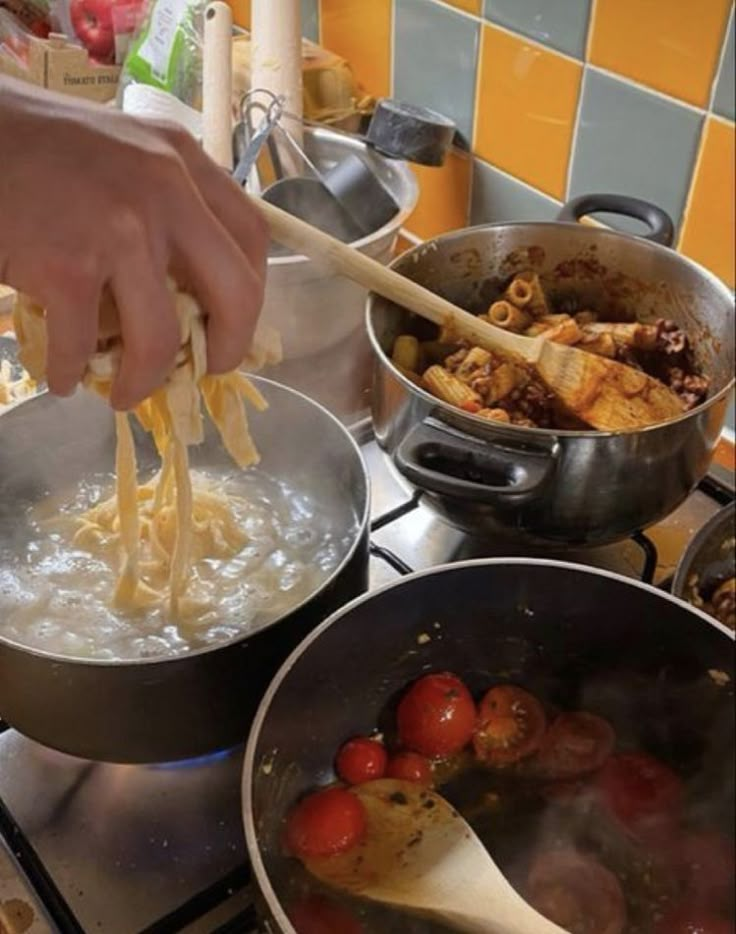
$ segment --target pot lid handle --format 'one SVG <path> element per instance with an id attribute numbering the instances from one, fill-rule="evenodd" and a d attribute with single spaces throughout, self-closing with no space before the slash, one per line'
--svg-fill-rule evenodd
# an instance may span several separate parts
<path id="1" fill-rule="evenodd" d="M 670 247 L 674 241 L 674 225 L 672 219 L 664 210 L 649 202 L 625 195 L 609 194 L 586 194 L 573 199 L 565 204 L 558 215 L 557 220 L 575 222 L 587 215 L 602 212 L 611 213 L 634 218 L 643 222 L 649 227 L 649 231 L 638 236 Z"/>

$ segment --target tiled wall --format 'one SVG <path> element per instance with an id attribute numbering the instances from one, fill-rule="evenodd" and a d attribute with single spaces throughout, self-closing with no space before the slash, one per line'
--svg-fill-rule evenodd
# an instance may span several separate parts
<path id="1" fill-rule="evenodd" d="M 468 153 L 458 149 L 443 168 L 418 170 L 423 199 L 408 226 L 411 232 L 423 238 L 470 223 L 554 218 L 563 200 L 583 192 L 610 191 L 643 197 L 666 209 L 676 223 L 678 247 L 734 286 L 734 16 L 732 0 L 302 0 L 306 33 L 347 58 L 366 89 L 376 95 L 392 94 L 443 111 L 455 120 Z M 245 9 L 249 0 L 232 0 Z"/>

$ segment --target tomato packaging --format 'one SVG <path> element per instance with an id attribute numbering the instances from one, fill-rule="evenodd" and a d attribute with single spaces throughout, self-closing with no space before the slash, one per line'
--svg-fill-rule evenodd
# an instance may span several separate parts
<path id="1" fill-rule="evenodd" d="M 31 35 L 30 31 L 23 28 L 16 18 L 5 9 L 0 8 L 0 55 L 7 56 L 17 65 L 26 69 L 28 62 L 28 57 Z"/>

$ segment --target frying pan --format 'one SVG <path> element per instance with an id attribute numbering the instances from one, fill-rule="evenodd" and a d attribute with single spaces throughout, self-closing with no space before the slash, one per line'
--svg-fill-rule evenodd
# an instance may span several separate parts
<path id="1" fill-rule="evenodd" d="M 315 630 L 291 655 L 273 680 L 258 710 L 247 746 L 243 778 L 243 814 L 248 851 L 260 892 L 260 905 L 268 932 L 295 933 L 286 913 L 301 884 L 298 868 L 284 857 L 280 845 L 284 814 L 303 792 L 333 780 L 332 759 L 337 748 L 350 736 L 388 728 L 397 696 L 415 677 L 434 669 L 460 673 L 476 696 L 492 684 L 507 681 L 522 685 L 547 702 L 563 709 L 586 709 L 611 719 L 622 747 L 642 748 L 673 766 L 684 777 L 708 820 L 723 828 L 733 827 L 734 783 L 733 635 L 718 623 L 674 597 L 615 574 L 561 562 L 519 559 L 493 559 L 448 565 L 414 575 L 351 602 Z M 357 906 L 370 934 L 405 934 L 435 930 L 426 923 L 373 907 Z M 516 827 L 495 855 L 502 868 L 519 856 Z"/>

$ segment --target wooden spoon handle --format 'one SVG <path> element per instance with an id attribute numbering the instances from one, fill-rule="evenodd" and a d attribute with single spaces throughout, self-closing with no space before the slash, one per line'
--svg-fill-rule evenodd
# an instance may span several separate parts
<path id="1" fill-rule="evenodd" d="M 536 358 L 534 341 L 504 331 L 459 308 L 434 293 L 305 222 L 264 201 L 252 199 L 268 223 L 272 237 L 281 244 L 316 261 L 325 263 L 333 270 L 441 327 L 450 325 L 456 333 L 485 348 L 500 350 L 530 359 Z"/>
<path id="2" fill-rule="evenodd" d="M 232 169 L 232 142 L 231 89 L 232 81 L 231 58 L 232 12 L 227 3 L 216 0 L 207 6 L 204 16 L 203 60 L 203 143 L 205 151 L 215 161 L 226 169 Z"/>

